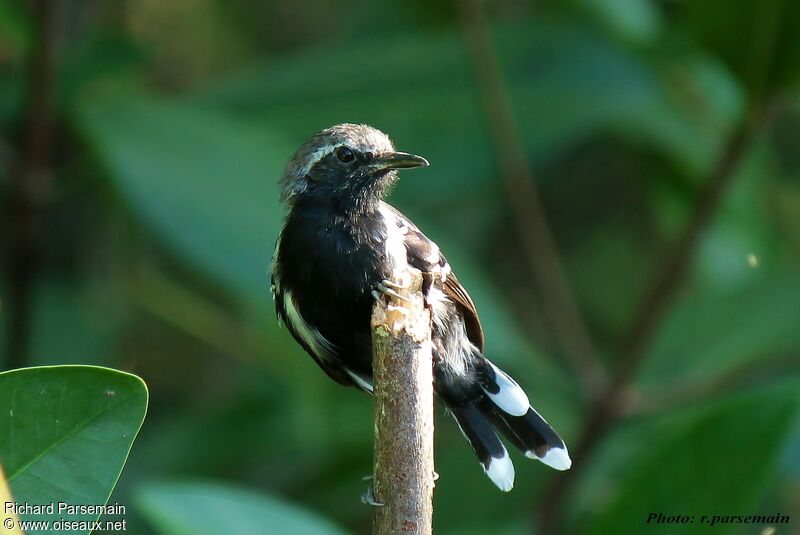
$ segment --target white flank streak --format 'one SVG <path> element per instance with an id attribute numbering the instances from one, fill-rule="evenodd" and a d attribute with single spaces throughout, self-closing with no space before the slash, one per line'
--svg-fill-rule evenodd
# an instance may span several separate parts
<path id="1" fill-rule="evenodd" d="M 431 308 L 433 315 L 433 319 L 438 325 L 442 326 L 447 314 L 447 301 L 448 299 L 440 289 L 434 286 L 431 286 L 426 297 L 427 302 Z"/>
<path id="2" fill-rule="evenodd" d="M 489 361 L 487 361 L 492 367 L 496 375 L 495 380 L 499 388 L 499 392 L 493 394 L 484 389 L 486 393 L 495 405 L 508 414 L 514 416 L 524 416 L 527 412 L 530 406 L 528 398 L 524 391 L 511 378 Z"/>
<path id="3" fill-rule="evenodd" d="M 532 451 L 525 452 L 525 456 L 532 459 L 536 459 L 557 470 L 563 471 L 569 469 L 571 466 L 572 462 L 566 449 L 564 448 L 551 448 L 545 455 L 544 457 L 539 457 Z"/>
<path id="4" fill-rule="evenodd" d="M 348 374 L 356 383 L 361 389 L 371 394 L 373 393 L 373 387 L 372 383 L 366 380 L 359 375 L 349 370 L 345 370 Z"/>
<path id="5" fill-rule="evenodd" d="M 504 492 L 508 492 L 513 488 L 515 476 L 514 466 L 508 454 L 505 450 L 502 458 L 491 458 L 489 465 L 485 470 L 488 476 L 499 489 Z"/>
<path id="6" fill-rule="evenodd" d="M 284 291 L 284 302 L 286 313 L 286 321 L 294 330 L 297 334 L 319 358 L 329 358 L 336 353 L 334 345 L 321 334 L 317 329 L 310 327 L 300 313 L 295 303 L 291 291 Z"/>
<path id="7" fill-rule="evenodd" d="M 280 292 L 280 277 L 277 271 L 277 259 L 279 254 L 280 242 L 281 235 L 278 236 L 274 250 L 270 266 L 270 271 L 272 282 L 271 288 L 273 300 L 274 301 L 277 293 Z"/>
<path id="8" fill-rule="evenodd" d="M 391 264 L 394 271 L 404 271 L 407 267 L 407 253 L 404 241 L 404 233 L 397 225 L 397 217 L 385 205 L 381 204 L 379 210 L 383 218 L 386 232 L 385 250 L 386 258 Z"/>

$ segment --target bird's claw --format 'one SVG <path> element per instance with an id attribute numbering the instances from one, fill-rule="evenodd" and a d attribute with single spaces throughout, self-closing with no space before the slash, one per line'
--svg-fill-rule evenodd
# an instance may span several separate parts
<path id="1" fill-rule="evenodd" d="M 374 482 L 373 483 L 374 476 L 370 475 L 371 476 L 365 476 L 362 480 L 369 480 L 370 484 L 366 490 L 361 496 L 361 500 L 364 504 L 377 507 L 380 507 L 384 505 L 384 503 L 380 502 L 375 495 Z"/>
<path id="2" fill-rule="evenodd" d="M 396 290 L 402 290 L 410 288 L 410 281 L 404 279 L 403 282 L 399 283 L 389 279 L 384 279 L 382 282 L 383 285 L 387 287 L 392 288 Z"/>
<path id="3" fill-rule="evenodd" d="M 398 289 L 405 289 L 409 286 L 403 286 L 395 283 L 389 280 L 384 280 L 377 285 L 377 290 L 373 292 L 373 296 L 379 299 L 383 295 L 390 296 L 406 303 L 410 303 L 410 300 L 406 297 L 397 292 Z"/>

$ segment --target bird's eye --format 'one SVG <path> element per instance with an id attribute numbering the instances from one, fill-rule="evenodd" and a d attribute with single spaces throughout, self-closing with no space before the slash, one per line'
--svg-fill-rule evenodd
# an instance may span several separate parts
<path id="1" fill-rule="evenodd" d="M 353 151 L 349 148 L 344 146 L 340 146 L 336 151 L 337 158 L 344 163 L 352 163 L 355 159 L 355 155 Z"/>

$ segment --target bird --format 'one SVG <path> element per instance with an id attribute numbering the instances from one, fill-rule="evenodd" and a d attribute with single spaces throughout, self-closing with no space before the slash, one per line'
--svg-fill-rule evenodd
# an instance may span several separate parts
<path id="1" fill-rule="evenodd" d="M 391 275 L 410 266 L 427 275 L 424 296 L 432 317 L 433 386 L 436 395 L 453 417 L 490 479 L 502 491 L 510 491 L 514 485 L 515 469 L 501 436 L 527 456 L 560 471 L 570 468 L 571 462 L 565 442 L 532 406 L 527 395 L 517 382 L 484 355 L 484 333 L 474 302 L 458 279 L 438 246 L 401 212 L 384 201 L 402 170 L 429 166 L 424 157 L 397 151 L 388 135 L 367 124 L 344 123 L 320 130 L 292 155 L 279 181 L 281 201 L 287 207 L 284 222 L 276 242 L 271 271 L 271 287 L 278 320 L 327 375 L 335 382 L 373 394 L 371 315 L 376 296 L 392 291 Z"/>

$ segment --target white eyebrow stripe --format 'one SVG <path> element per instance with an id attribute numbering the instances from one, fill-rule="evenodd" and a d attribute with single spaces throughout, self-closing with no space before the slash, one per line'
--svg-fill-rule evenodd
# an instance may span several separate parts
<path id="1" fill-rule="evenodd" d="M 321 160 L 334 151 L 340 144 L 330 144 L 319 148 L 309 154 L 305 165 L 299 170 L 299 176 L 304 176 L 309 173 L 312 168 Z"/>

